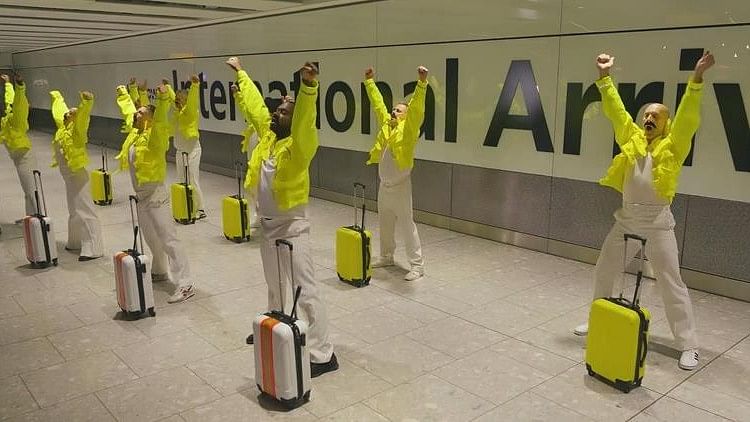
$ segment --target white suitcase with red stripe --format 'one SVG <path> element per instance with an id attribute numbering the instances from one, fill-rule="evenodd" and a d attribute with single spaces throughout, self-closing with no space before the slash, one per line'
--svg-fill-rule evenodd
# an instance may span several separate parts
<path id="1" fill-rule="evenodd" d="M 155 316 L 153 291 L 151 275 L 151 265 L 150 258 L 141 252 L 143 248 L 142 238 L 139 234 L 139 229 L 133 214 L 133 202 L 137 203 L 137 197 L 130 195 L 131 215 L 133 221 L 134 239 L 133 248 L 116 253 L 113 258 L 115 272 L 117 303 L 127 318 L 134 319 L 146 316 Z M 138 250 L 138 239 L 142 249 Z"/>
<path id="2" fill-rule="evenodd" d="M 58 263 L 56 242 L 52 219 L 46 216 L 47 212 L 40 172 L 37 170 L 33 170 L 35 186 L 35 197 L 37 209 L 36 214 L 24 217 L 23 222 L 23 231 L 26 255 L 28 260 L 33 268 L 44 268 Z M 40 205 L 40 188 L 41 190 L 41 202 L 43 205 L 44 214 Z"/>
<path id="3" fill-rule="evenodd" d="M 296 305 L 301 289 L 297 287 L 291 314 L 287 315 L 283 312 L 284 295 L 280 292 L 282 311 L 271 311 L 257 316 L 253 323 L 253 328 L 255 367 L 255 377 L 258 388 L 264 394 L 274 398 L 287 408 L 292 409 L 302 405 L 310 399 L 311 372 L 309 352 L 306 346 L 306 337 L 309 324 L 296 318 Z M 285 240 L 277 240 L 276 244 L 278 260 L 278 248 L 283 244 L 289 247 L 291 260 L 293 245 Z M 281 280 L 279 284 L 281 290 Z"/>

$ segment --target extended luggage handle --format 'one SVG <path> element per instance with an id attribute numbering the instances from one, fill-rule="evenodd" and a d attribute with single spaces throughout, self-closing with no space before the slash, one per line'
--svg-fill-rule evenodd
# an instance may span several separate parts
<path id="1" fill-rule="evenodd" d="M 133 250 L 136 253 L 144 253 L 145 249 L 144 249 L 142 236 L 139 230 L 139 218 L 137 206 L 138 201 L 137 196 L 133 195 L 129 195 L 129 202 L 130 206 L 131 218 L 133 226 L 134 237 Z M 138 240 L 140 240 L 140 252 L 137 248 L 138 244 Z M 135 203 L 135 212 L 133 211 L 134 207 Z"/>
<path id="2" fill-rule="evenodd" d="M 242 160 L 236 160 L 234 164 L 235 170 L 235 176 L 237 180 L 238 184 L 238 199 L 242 200 L 242 192 L 243 188 L 242 183 L 242 171 L 243 164 Z"/>
<path id="3" fill-rule="evenodd" d="M 637 307 L 639 303 L 639 296 L 645 262 L 645 249 L 647 238 L 633 234 L 625 233 L 623 237 L 625 243 L 624 247 L 623 268 L 627 268 L 627 252 L 628 240 L 632 239 L 640 242 L 641 246 L 638 255 L 640 262 L 640 267 L 636 275 L 636 283 L 634 295 L 631 304 L 633 308 Z M 625 272 L 623 269 L 622 286 L 619 298 L 623 300 L 623 296 L 625 287 Z"/>
<path id="4" fill-rule="evenodd" d="M 187 186 L 189 183 L 189 172 L 188 174 L 189 168 L 188 164 L 189 160 L 189 155 L 188 153 L 183 151 L 182 153 L 182 157 L 185 170 L 185 185 Z"/>
<path id="5" fill-rule="evenodd" d="M 293 244 L 287 240 L 283 239 L 277 239 L 275 242 L 277 257 L 277 268 L 279 280 L 279 294 L 281 306 L 281 312 L 284 313 L 284 297 L 282 284 L 281 267 L 280 247 L 283 245 L 287 246 L 289 250 L 290 276 L 290 281 L 292 289 L 294 293 L 293 307 L 290 316 L 296 319 L 296 308 L 298 299 L 301 293 L 301 286 L 298 286 L 296 291 L 294 287 L 294 275 L 293 252 Z"/>
<path id="6" fill-rule="evenodd" d="M 353 204 L 354 210 L 354 228 L 358 227 L 357 220 L 357 213 L 360 208 L 362 213 L 361 221 L 361 225 L 359 228 L 364 232 L 365 206 L 365 185 L 358 182 L 354 182 Z M 358 207 L 358 198 L 361 198 L 361 207 Z M 361 196 L 356 195 L 359 192 L 361 192 Z"/>
<path id="7" fill-rule="evenodd" d="M 47 216 L 47 210 L 46 203 L 41 176 L 41 172 L 38 170 L 32 170 L 35 186 L 35 191 L 34 193 L 36 202 L 37 210 L 37 214 L 41 216 Z M 43 206 L 44 214 L 42 214 L 42 209 L 40 205 L 40 190 L 41 192 L 41 203 Z"/>
<path id="8" fill-rule="evenodd" d="M 108 170 L 107 155 L 105 144 L 103 141 L 101 144 L 101 147 L 102 168 L 101 168 L 103 172 L 107 172 Z"/>

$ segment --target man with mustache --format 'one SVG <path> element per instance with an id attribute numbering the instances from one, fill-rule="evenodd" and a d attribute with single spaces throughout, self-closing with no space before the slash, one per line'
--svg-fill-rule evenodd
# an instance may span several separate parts
<path id="1" fill-rule="evenodd" d="M 130 169 L 131 181 L 138 200 L 137 206 L 142 234 L 153 255 L 152 268 L 152 282 L 167 281 L 169 271 L 176 289 L 173 295 L 167 299 L 168 303 L 178 303 L 186 300 L 196 293 L 191 281 L 187 256 L 177 236 L 168 205 L 169 199 L 164 182 L 166 175 L 166 153 L 169 147 L 169 139 L 173 127 L 168 116 L 172 101 L 168 87 L 162 83 L 157 89 L 156 105 L 143 105 L 137 108 L 124 85 L 117 86 L 117 102 L 125 121 L 124 128 L 128 135 L 122 146 L 120 154 L 116 158 L 120 163 L 120 170 Z"/>
<path id="2" fill-rule="evenodd" d="M 647 238 L 646 253 L 653 267 L 664 304 L 667 318 L 678 347 L 682 352 L 678 364 L 681 369 L 692 370 L 698 366 L 698 348 L 693 310 L 687 287 L 681 279 L 677 246 L 674 230 L 675 220 L 669 208 L 676 192 L 678 178 L 684 161 L 690 152 L 692 138 L 699 125 L 704 72 L 714 64 L 714 57 L 708 50 L 698 61 L 672 122 L 667 106 L 657 103 L 648 104 L 644 112 L 642 128 L 638 126 L 625 109 L 615 85 L 609 74 L 615 58 L 607 54 L 598 55 L 596 63 L 601 77 L 596 82 L 602 97 L 602 110 L 613 125 L 616 140 L 621 150 L 615 158 L 600 184 L 614 188 L 623 194 L 623 206 L 614 213 L 616 221 L 604 242 L 596 265 L 594 299 L 612 296 L 613 281 L 619 278 L 626 246 L 623 235 L 628 232 Z M 588 322 L 575 328 L 574 333 L 580 335 L 588 334 Z M 627 258 L 632 259 L 636 251 L 632 249 Z"/>
<path id="3" fill-rule="evenodd" d="M 366 70 L 364 84 L 378 122 L 381 127 L 366 164 L 378 164 L 380 183 L 378 194 L 378 211 L 380 231 L 380 257 L 372 263 L 372 268 L 394 266 L 395 236 L 396 228 L 404 236 L 406 253 L 409 260 L 410 270 L 403 278 L 408 281 L 415 281 L 424 275 L 424 263 L 418 231 L 413 219 L 411 172 L 414 162 L 414 150 L 419 137 L 421 125 L 424 119 L 428 69 L 422 66 L 418 66 L 418 81 L 412 98 L 408 103 L 400 102 L 388 113 L 381 94 L 374 80 L 374 71 L 371 67 Z"/>
<path id="4" fill-rule="evenodd" d="M 307 204 L 309 200 L 309 167 L 318 147 L 318 140 L 316 124 L 316 101 L 318 93 L 317 67 L 308 62 L 300 70 L 302 83 L 295 103 L 287 98 L 270 114 L 260 93 L 248 75 L 242 68 L 238 57 L 232 57 L 225 62 L 237 73 L 238 94 L 243 98 L 237 105 L 245 108 L 243 113 L 258 133 L 259 143 L 253 150 L 248 165 L 245 186 L 247 190 L 254 191 L 257 187 L 258 209 L 262 228 L 261 253 L 265 278 L 268 288 L 268 305 L 270 309 L 281 309 L 280 288 L 287 293 L 283 295 L 284 309 L 292 309 L 291 276 L 288 270 L 289 254 L 286 250 L 281 253 L 281 263 L 277 263 L 275 242 L 280 239 L 289 240 L 294 246 L 292 268 L 294 279 L 294 287 L 302 287 L 298 303 L 299 318 L 309 324 L 307 335 L 307 346 L 310 352 L 311 374 L 313 378 L 338 369 L 338 363 L 328 336 L 328 321 L 326 308 L 320 296 L 315 277 L 309 236 L 310 224 L 307 215 Z M 246 340 L 251 345 L 254 341 L 252 335 Z"/>

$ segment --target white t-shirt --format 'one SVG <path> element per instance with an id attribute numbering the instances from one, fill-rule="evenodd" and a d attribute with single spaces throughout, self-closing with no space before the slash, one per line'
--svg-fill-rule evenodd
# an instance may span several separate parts
<path id="1" fill-rule="evenodd" d="M 276 170 L 276 162 L 274 157 L 270 157 L 261 164 L 259 189 L 258 192 L 258 210 L 259 214 L 262 218 L 281 219 L 299 219 L 306 218 L 306 205 L 303 204 L 284 211 L 280 210 L 273 194 L 273 186 Z"/>
<path id="2" fill-rule="evenodd" d="M 383 149 L 378 168 L 381 184 L 387 187 L 397 185 L 409 179 L 411 171 L 411 169 L 401 170 L 398 166 L 390 150 L 390 146 L 387 146 Z"/>
<path id="3" fill-rule="evenodd" d="M 638 158 L 631 172 L 626 172 L 623 187 L 623 202 L 627 204 L 656 205 L 669 205 L 669 201 L 659 196 L 656 191 L 653 184 L 653 160 L 651 154 L 647 153 L 646 157 Z"/>

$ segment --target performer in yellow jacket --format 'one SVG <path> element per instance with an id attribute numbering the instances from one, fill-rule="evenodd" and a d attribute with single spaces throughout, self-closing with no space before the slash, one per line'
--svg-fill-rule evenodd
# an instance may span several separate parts
<path id="1" fill-rule="evenodd" d="M 366 71 L 364 84 L 378 122 L 381 127 L 366 164 L 378 164 L 378 171 L 380 182 L 378 193 L 378 211 L 380 231 L 380 257 L 372 264 L 374 268 L 394 265 L 393 255 L 396 247 L 395 238 L 396 231 L 404 237 L 406 253 L 409 260 L 410 270 L 405 276 L 405 280 L 412 281 L 422 277 L 424 273 L 424 263 L 418 231 L 413 219 L 411 172 L 414 162 L 414 150 L 419 137 L 421 125 L 424 119 L 428 69 L 418 66 L 418 81 L 412 99 L 407 103 L 397 103 L 389 113 L 374 80 L 374 71 L 371 67 Z"/>
<path id="2" fill-rule="evenodd" d="M 282 300 L 278 284 L 281 277 L 284 294 L 284 309 L 291 309 L 292 291 L 288 272 L 289 252 L 284 249 L 281 255 L 282 265 L 278 266 L 276 258 L 275 240 L 284 239 L 293 243 L 293 270 L 295 286 L 302 287 L 298 304 L 299 317 L 309 324 L 307 343 L 310 354 L 312 378 L 338 369 L 338 363 L 328 336 L 328 319 L 325 305 L 320 296 L 315 277 L 309 235 L 310 225 L 307 215 L 307 204 L 309 200 L 309 167 L 318 147 L 318 140 L 316 124 L 316 100 L 318 93 L 317 67 L 307 62 L 301 70 L 302 83 L 296 102 L 284 101 L 271 116 L 259 91 L 242 67 L 238 58 L 232 57 L 226 63 L 236 71 L 239 94 L 243 96 L 244 115 L 248 116 L 259 137 L 259 143 L 252 153 L 246 177 L 246 188 L 258 190 L 258 204 L 262 230 L 261 254 L 268 291 L 269 309 L 279 309 Z M 247 343 L 254 342 L 251 335 Z M 278 271 L 279 266 L 282 273 L 280 278 Z"/>
<path id="3" fill-rule="evenodd" d="M 615 58 L 605 53 L 598 56 L 597 61 L 600 77 L 596 82 L 602 97 L 602 110 L 613 125 L 616 141 L 621 149 L 600 184 L 614 188 L 623 194 L 623 206 L 614 213 L 616 222 L 605 240 L 596 265 L 594 299 L 612 296 L 613 283 L 621 272 L 626 246 L 623 235 L 627 233 L 637 234 L 647 239 L 645 252 L 652 264 L 664 303 L 667 319 L 678 346 L 682 352 L 678 365 L 684 370 L 694 370 L 698 365 L 698 343 L 696 337 L 695 320 L 688 290 L 680 275 L 677 243 L 674 232 L 675 221 L 670 209 L 683 163 L 691 150 L 691 140 L 700 123 L 700 110 L 703 88 L 703 73 L 714 64 L 714 56 L 707 51 L 697 63 L 672 123 L 667 106 L 657 103 L 649 104 L 645 109 L 641 128 L 633 120 L 626 110 L 609 73 Z M 575 327 L 575 334 L 584 335 L 588 334 L 588 323 Z M 629 248 L 628 261 L 638 252 L 635 248 Z"/>
<path id="4" fill-rule="evenodd" d="M 183 160 L 183 152 L 188 154 L 188 164 L 189 183 L 195 188 L 195 201 L 198 212 L 198 219 L 207 218 L 203 206 L 203 196 L 199 181 L 200 171 L 199 167 L 202 151 L 199 136 L 199 100 L 200 80 L 197 75 L 192 75 L 188 91 L 180 90 L 175 93 L 170 89 L 170 95 L 174 96 L 174 108 L 172 116 L 174 128 L 174 145 L 176 149 L 175 161 L 177 178 L 181 182 L 185 180 L 185 164 Z"/>
<path id="5" fill-rule="evenodd" d="M 156 105 L 141 106 L 137 108 L 129 95 L 126 86 L 117 86 L 117 102 L 125 121 L 125 129 L 130 129 L 117 158 L 120 163 L 120 170 L 130 169 L 131 181 L 137 197 L 140 225 L 144 237 L 153 255 L 152 280 L 158 282 L 168 279 L 168 269 L 176 289 L 175 293 L 168 299 L 169 304 L 186 300 L 196 293 L 190 278 L 190 272 L 187 256 L 177 236 L 168 205 L 169 199 L 164 182 L 166 174 L 166 153 L 168 149 L 172 126 L 168 116 L 172 101 L 168 86 L 162 85 L 158 86 Z M 133 127 L 128 127 L 128 122 L 133 122 Z"/>
<path id="6" fill-rule="evenodd" d="M 87 150 L 89 121 L 94 99 L 93 93 L 86 91 L 80 92 L 80 105 L 69 110 L 61 93 L 55 90 L 50 92 L 52 115 L 57 127 L 52 143 L 53 151 L 53 160 L 52 167 L 59 167 L 66 187 L 67 203 L 69 212 L 67 250 L 80 250 L 79 261 L 85 261 L 98 258 L 103 255 L 101 224 L 94 210 L 88 188 L 89 176 L 87 169 L 89 160 Z"/>
<path id="7" fill-rule="evenodd" d="M 32 144 L 27 135 L 28 127 L 29 104 L 26 94 L 26 86 L 20 74 L 15 74 L 15 86 L 11 83 L 8 75 L 0 75 L 4 83 L 5 93 L 4 97 L 5 105 L 5 114 L 0 120 L 0 143 L 4 143 L 9 154 L 15 166 L 24 194 L 26 215 L 31 215 L 37 213 L 34 197 L 34 181 L 33 170 L 37 165 L 31 150 Z M 23 219 L 17 219 L 15 223 L 20 223 Z"/>

